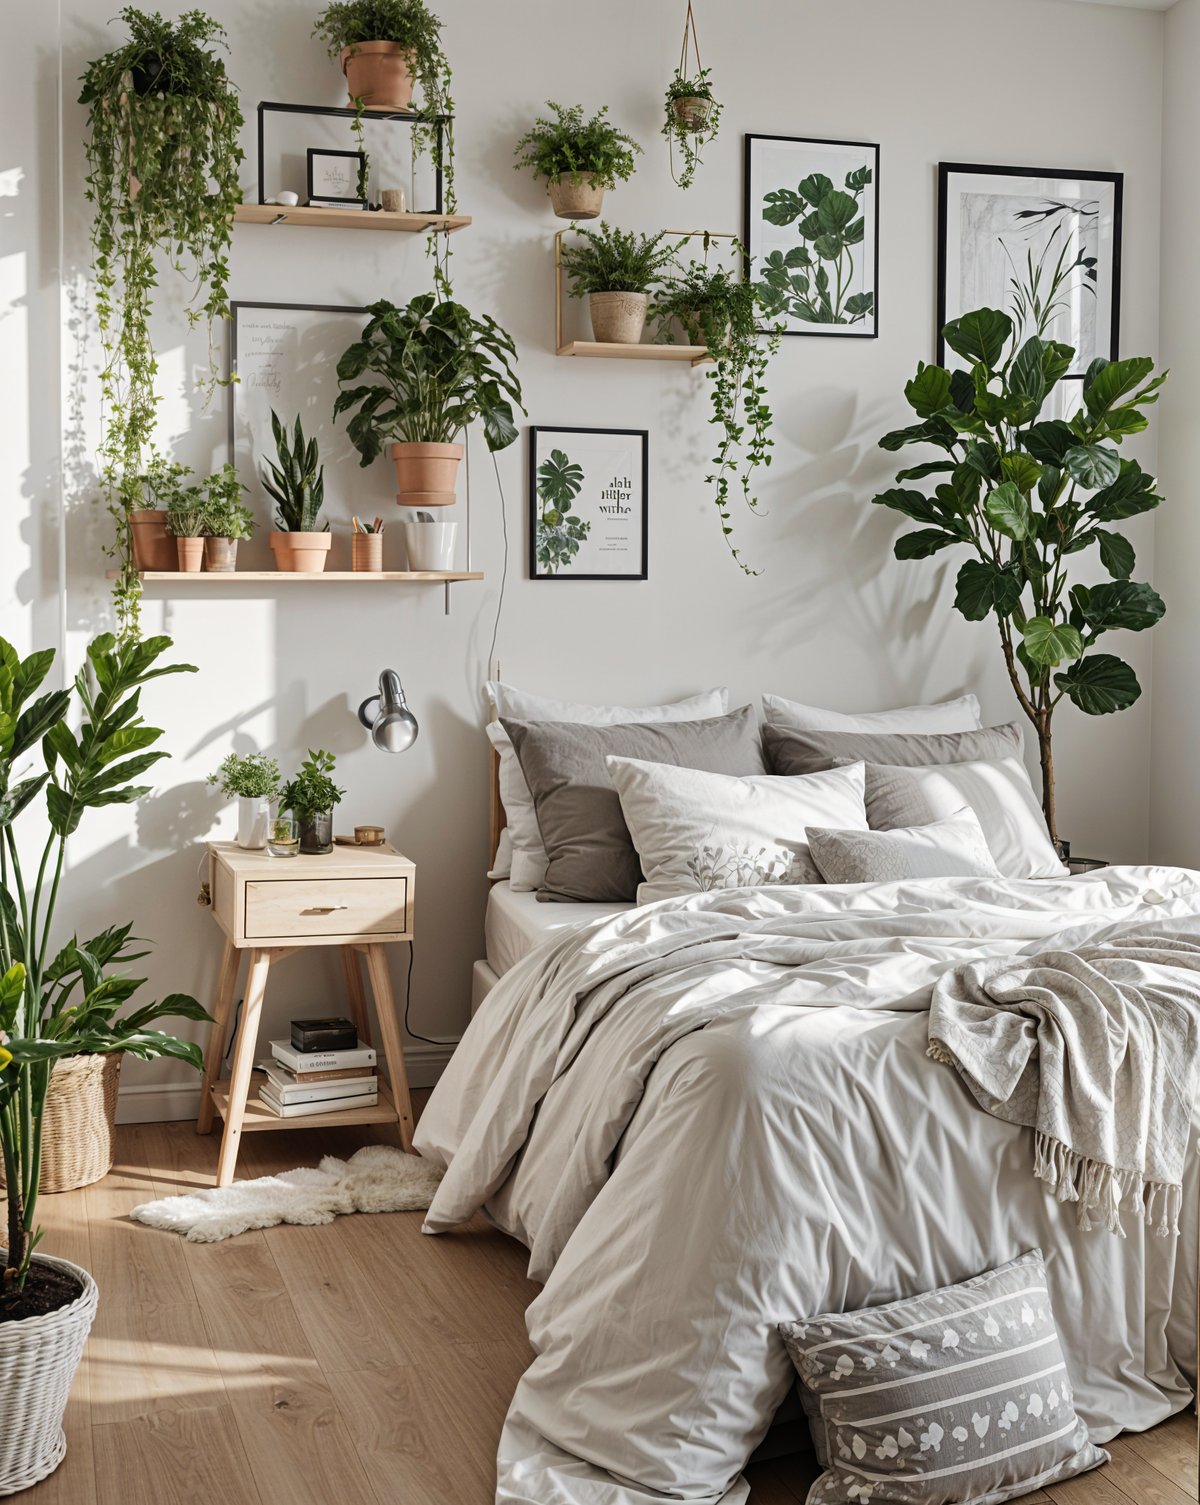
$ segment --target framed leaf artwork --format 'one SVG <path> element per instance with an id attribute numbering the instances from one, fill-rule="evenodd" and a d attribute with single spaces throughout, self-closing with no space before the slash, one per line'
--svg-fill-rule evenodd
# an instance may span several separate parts
<path id="1" fill-rule="evenodd" d="M 747 274 L 757 285 L 769 323 L 789 335 L 872 338 L 878 335 L 879 145 L 866 143 L 749 134 L 745 138 L 743 244 L 746 250 Z"/>
<path id="2" fill-rule="evenodd" d="M 648 433 L 644 430 L 535 426 L 530 429 L 529 577 L 536 580 L 645 580 L 647 576 L 647 545 Z"/>

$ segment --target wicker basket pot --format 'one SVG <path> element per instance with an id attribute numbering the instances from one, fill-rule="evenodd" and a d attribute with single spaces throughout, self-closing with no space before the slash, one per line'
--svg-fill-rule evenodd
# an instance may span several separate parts
<path id="1" fill-rule="evenodd" d="M 18 1321 L 0 1323 L 0 1495 L 4 1496 L 26 1490 L 51 1473 L 61 1462 L 67 1447 L 62 1420 L 68 1396 L 96 1310 L 99 1290 L 87 1271 L 65 1260 L 37 1255 L 33 1264 L 53 1267 L 78 1277 L 84 1290 L 72 1304 L 51 1313 Z"/>
<path id="2" fill-rule="evenodd" d="M 54 1062 L 43 1114 L 41 1191 L 48 1193 L 67 1191 L 98 1181 L 112 1169 L 115 1146 L 115 1121 L 122 1053 L 65 1057 Z"/>

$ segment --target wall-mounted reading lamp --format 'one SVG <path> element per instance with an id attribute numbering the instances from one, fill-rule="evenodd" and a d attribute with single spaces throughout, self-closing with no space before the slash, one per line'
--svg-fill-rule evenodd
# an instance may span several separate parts
<path id="1" fill-rule="evenodd" d="M 371 733 L 374 744 L 379 750 L 390 753 L 399 753 L 408 749 L 417 738 L 419 730 L 417 719 L 408 707 L 399 676 L 395 670 L 385 669 L 379 676 L 379 692 L 362 703 L 358 710 L 358 719 Z"/>

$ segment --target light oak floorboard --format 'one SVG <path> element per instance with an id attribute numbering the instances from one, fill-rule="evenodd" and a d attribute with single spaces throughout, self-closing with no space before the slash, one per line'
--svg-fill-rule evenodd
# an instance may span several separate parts
<path id="1" fill-rule="evenodd" d="M 523 1311 L 539 1289 L 525 1278 L 526 1252 L 477 1218 L 461 1233 L 432 1239 L 420 1235 L 420 1214 L 352 1216 L 321 1227 L 281 1227 L 201 1246 L 130 1222 L 127 1211 L 140 1202 L 212 1184 L 217 1143 L 195 1135 L 192 1124 L 157 1124 L 123 1128 L 114 1172 L 97 1186 L 43 1200 L 46 1247 L 91 1269 L 101 1288 L 100 1312 L 67 1413 L 68 1456 L 56 1474 L 28 1494 L 32 1505 L 265 1505 L 343 1500 L 359 1505 L 492 1505 L 497 1441 L 514 1388 L 530 1357 Z M 1197 1463 L 1195 1415 L 1191 1411 L 1146 1434 L 1117 1439 L 1109 1467 L 1025 1497 L 1030 1505 L 1194 1505 Z M 317 1162 L 325 1152 L 344 1158 L 365 1142 L 395 1143 L 395 1131 L 387 1126 L 249 1136 L 243 1141 L 238 1176 L 252 1177 Z M 754 1464 L 748 1505 L 802 1505 L 818 1470 L 810 1453 Z"/>

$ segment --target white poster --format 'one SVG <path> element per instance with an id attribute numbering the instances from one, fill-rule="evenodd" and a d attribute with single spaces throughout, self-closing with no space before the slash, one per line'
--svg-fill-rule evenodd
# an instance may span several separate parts
<path id="1" fill-rule="evenodd" d="M 647 579 L 647 432 L 642 430 L 606 430 L 533 426 L 530 431 L 530 574 L 533 579 Z"/>

